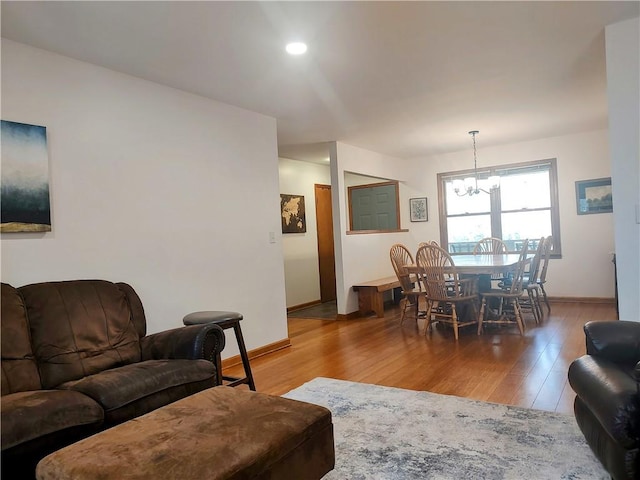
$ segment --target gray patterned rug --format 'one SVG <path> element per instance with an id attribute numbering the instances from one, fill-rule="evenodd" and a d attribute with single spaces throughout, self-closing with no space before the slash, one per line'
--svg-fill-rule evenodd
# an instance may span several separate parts
<path id="1" fill-rule="evenodd" d="M 337 468 L 326 476 L 325 480 L 390 479 L 550 479 L 582 480 L 610 478 L 589 449 L 572 416 L 543 411 L 493 404 L 451 396 L 323 378 L 316 378 L 282 396 L 322 405 L 330 409 L 333 416 Z"/>

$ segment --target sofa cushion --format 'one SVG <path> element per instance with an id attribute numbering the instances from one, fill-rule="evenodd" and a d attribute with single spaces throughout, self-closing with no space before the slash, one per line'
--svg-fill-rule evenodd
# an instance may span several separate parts
<path id="1" fill-rule="evenodd" d="M 22 298 L 16 289 L 6 283 L 2 283 L 1 288 L 1 368 L 2 372 L 1 389 L 1 395 L 23 391 L 36 390 L 41 389 L 40 377 L 34 355 L 32 351 L 28 320 L 26 314 L 26 308 Z"/>
<path id="2" fill-rule="evenodd" d="M 69 428 L 85 425 L 98 424 L 102 423 L 104 416 L 103 409 L 93 400 L 85 395 L 74 391 L 38 390 L 39 391 L 19 392 L 3 396 L 1 408 L 1 442 L 3 451 L 17 445 L 48 434 Z"/>
<path id="3" fill-rule="evenodd" d="M 27 307 L 27 314 L 30 322 L 33 350 L 39 365 L 43 388 L 52 388 L 67 381 L 76 380 L 103 370 L 139 361 L 141 357 L 138 333 L 132 322 L 130 308 L 124 292 L 113 283 L 99 280 L 81 280 L 77 281 L 51 282 L 28 285 L 18 289 Z"/>
<path id="4" fill-rule="evenodd" d="M 150 360 L 103 371 L 76 381 L 72 381 L 59 385 L 60 389 L 79 391 L 87 395 L 102 405 L 106 411 L 110 411 L 166 389 L 185 384 L 205 380 L 213 379 L 215 372 L 214 364 L 206 360 L 168 360 Z"/>

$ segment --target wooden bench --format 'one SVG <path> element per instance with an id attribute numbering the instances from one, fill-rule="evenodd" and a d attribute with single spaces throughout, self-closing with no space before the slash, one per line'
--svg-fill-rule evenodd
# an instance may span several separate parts
<path id="1" fill-rule="evenodd" d="M 378 318 L 384 317 L 384 292 L 396 289 L 401 287 L 399 282 L 396 276 L 392 276 L 366 282 L 358 283 L 351 288 L 358 293 L 358 304 L 360 316 L 364 316 L 372 311 L 375 312 Z"/>

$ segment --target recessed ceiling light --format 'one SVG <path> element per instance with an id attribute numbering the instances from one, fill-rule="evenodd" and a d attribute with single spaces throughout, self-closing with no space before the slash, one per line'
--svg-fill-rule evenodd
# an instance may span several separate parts
<path id="1" fill-rule="evenodd" d="M 307 50 L 307 46 L 305 43 L 299 42 L 293 42 L 286 45 L 286 50 L 289 54 L 294 55 L 299 55 L 304 54 Z"/>

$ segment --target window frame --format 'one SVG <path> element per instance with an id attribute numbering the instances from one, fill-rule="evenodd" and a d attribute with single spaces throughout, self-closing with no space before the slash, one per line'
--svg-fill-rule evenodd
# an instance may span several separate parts
<path id="1" fill-rule="evenodd" d="M 530 167 L 549 165 L 550 208 L 543 207 L 515 210 L 502 210 L 499 188 L 494 192 L 490 193 L 490 211 L 491 235 L 502 237 L 502 231 L 501 218 L 503 213 L 515 213 L 524 211 L 528 212 L 549 210 L 551 217 L 551 226 L 553 242 L 551 257 L 556 258 L 561 258 L 562 252 L 561 247 L 560 218 L 557 167 L 557 158 L 547 159 L 484 167 L 477 170 L 478 178 L 485 178 L 492 175 L 499 175 L 500 171 L 522 169 Z M 480 215 L 486 215 L 486 212 L 465 214 L 447 215 L 446 205 L 445 182 L 454 179 L 474 176 L 474 169 L 462 170 L 438 173 L 437 177 L 438 187 L 438 202 L 440 233 L 440 241 L 443 249 L 449 251 L 448 236 L 448 217 L 462 217 Z"/>
<path id="2" fill-rule="evenodd" d="M 360 234 L 385 233 L 407 232 L 409 229 L 402 229 L 401 226 L 399 191 L 400 190 L 398 181 L 390 180 L 381 182 L 358 185 L 355 185 L 347 187 L 347 197 L 349 221 L 349 228 L 346 233 L 349 235 Z M 381 187 L 382 186 L 394 186 L 395 194 L 396 228 L 389 229 L 353 230 L 352 191 L 358 189 Z"/>

